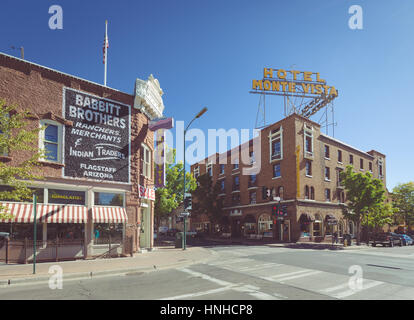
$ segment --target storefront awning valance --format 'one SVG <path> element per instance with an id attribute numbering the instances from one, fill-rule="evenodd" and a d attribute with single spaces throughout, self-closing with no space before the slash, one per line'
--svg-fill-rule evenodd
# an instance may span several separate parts
<path id="1" fill-rule="evenodd" d="M 307 223 L 314 222 L 315 220 L 314 216 L 308 213 L 302 213 L 299 219 L 300 224 L 301 223 Z"/>
<path id="2" fill-rule="evenodd" d="M 59 205 L 47 204 L 37 204 L 36 219 L 38 223 L 87 223 L 88 214 L 87 207 L 85 206 Z M 34 210 L 33 204 L 15 203 L 1 203 L 8 208 L 7 213 L 12 215 L 13 219 L 1 219 L 0 222 L 13 223 L 34 223 Z"/>
<path id="3" fill-rule="evenodd" d="M 126 223 L 128 219 L 127 220 L 127 216 L 125 208 L 119 207 L 93 207 L 92 212 L 92 218 L 94 223 Z"/>

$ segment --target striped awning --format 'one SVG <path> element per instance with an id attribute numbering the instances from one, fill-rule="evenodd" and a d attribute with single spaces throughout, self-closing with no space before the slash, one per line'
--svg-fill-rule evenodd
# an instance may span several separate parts
<path id="1" fill-rule="evenodd" d="M 93 207 L 92 210 L 92 218 L 94 223 L 126 223 L 128 219 L 127 220 L 127 216 L 125 208 L 119 207 Z"/>
<path id="2" fill-rule="evenodd" d="M 37 207 L 36 218 L 37 222 L 44 223 L 87 223 L 88 211 L 86 206 L 61 205 L 47 204 L 38 204 Z M 34 223 L 34 215 L 33 204 L 17 203 L 1 203 L 8 208 L 7 214 L 11 214 L 14 218 L 10 219 L 0 219 L 0 222 L 13 223 Z"/>

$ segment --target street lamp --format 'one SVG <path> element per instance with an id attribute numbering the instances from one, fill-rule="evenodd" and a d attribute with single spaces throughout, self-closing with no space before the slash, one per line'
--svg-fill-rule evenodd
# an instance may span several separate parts
<path id="1" fill-rule="evenodd" d="M 183 147 L 183 176 L 184 174 L 183 181 L 183 206 L 186 192 L 186 179 L 185 160 L 185 139 L 186 133 L 188 129 L 194 120 L 201 117 L 207 110 L 205 106 L 189 123 L 184 131 L 183 140 L 184 140 Z M 184 231 L 183 250 L 186 250 L 186 221 L 188 214 L 183 214 L 184 226 Z M 184 209 L 185 211 L 185 206 Z"/>

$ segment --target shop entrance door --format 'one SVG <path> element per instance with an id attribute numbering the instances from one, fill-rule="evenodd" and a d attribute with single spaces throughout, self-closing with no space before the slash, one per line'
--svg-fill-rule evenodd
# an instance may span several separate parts
<path id="1" fill-rule="evenodd" d="M 150 222 L 150 204 L 147 202 L 142 201 L 142 203 L 140 209 L 140 217 L 141 225 L 139 239 L 139 245 L 141 249 L 145 248 L 149 248 L 151 244 L 150 240 L 151 231 Z"/>
<path id="2" fill-rule="evenodd" d="M 234 219 L 232 220 L 231 233 L 231 237 L 236 238 L 240 238 L 241 236 L 241 223 L 240 219 Z"/>
<path id="3" fill-rule="evenodd" d="M 283 242 L 290 242 L 290 220 L 287 220 L 283 222 L 283 227 L 282 232 Z"/>

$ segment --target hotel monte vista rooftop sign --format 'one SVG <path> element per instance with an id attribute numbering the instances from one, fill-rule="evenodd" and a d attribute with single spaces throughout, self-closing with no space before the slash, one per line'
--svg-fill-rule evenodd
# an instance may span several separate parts
<path id="1" fill-rule="evenodd" d="M 152 120 L 162 117 L 164 108 L 163 100 L 162 98 L 163 92 L 161 88 L 158 80 L 151 74 L 146 81 L 140 79 L 136 79 L 135 87 L 135 91 L 134 108 L 138 109 L 148 116 Z"/>

